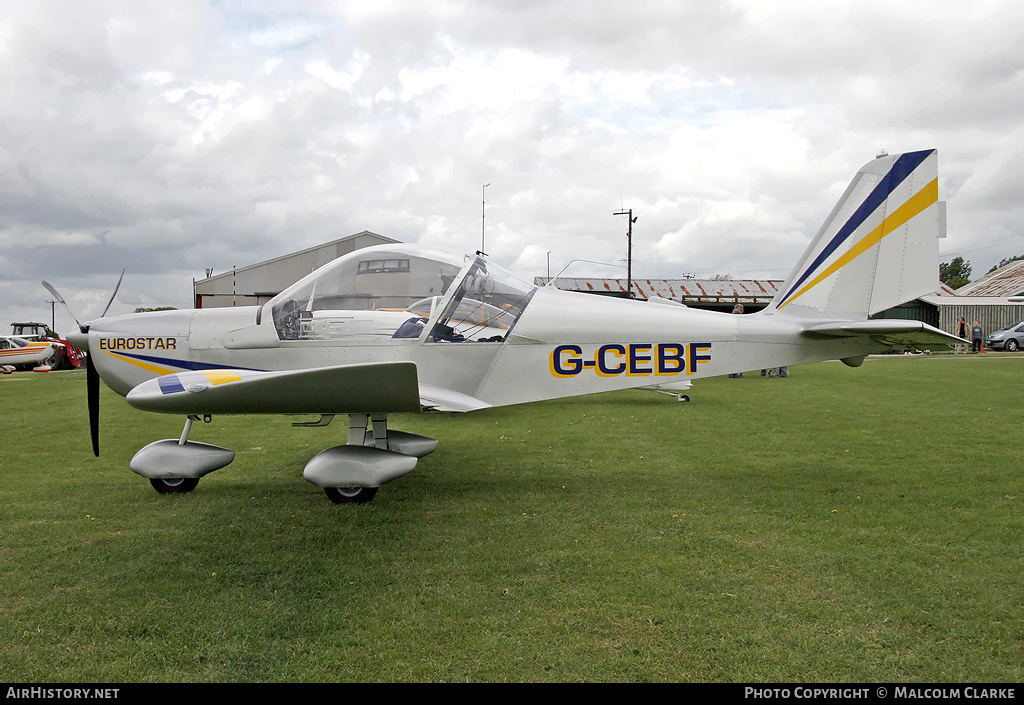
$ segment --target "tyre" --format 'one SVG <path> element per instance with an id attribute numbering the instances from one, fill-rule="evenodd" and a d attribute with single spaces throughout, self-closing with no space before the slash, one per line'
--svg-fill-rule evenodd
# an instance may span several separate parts
<path id="1" fill-rule="evenodd" d="M 1006 350 L 1012 352 L 1019 350 L 1019 342 L 1015 339 L 1009 339 L 1006 341 L 1005 348 Z"/>
<path id="2" fill-rule="evenodd" d="M 325 488 L 325 492 L 328 498 L 336 504 L 343 504 L 347 503 L 360 504 L 366 503 L 372 500 L 375 496 L 379 488 L 355 487 L 342 487 L 340 488 Z"/>
<path id="3" fill-rule="evenodd" d="M 176 493 L 185 493 L 193 491 L 198 486 L 199 478 L 152 478 L 150 481 L 155 490 L 161 494 Z"/>

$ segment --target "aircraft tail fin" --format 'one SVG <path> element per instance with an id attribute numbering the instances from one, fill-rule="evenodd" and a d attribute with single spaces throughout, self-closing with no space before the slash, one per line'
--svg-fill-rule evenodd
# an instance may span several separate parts
<path id="1" fill-rule="evenodd" d="M 945 203 L 938 200 L 936 149 L 878 157 L 861 168 L 812 241 L 768 308 L 820 318 L 862 320 L 875 313 L 935 291 L 938 287 L 938 239 L 945 236 Z"/>

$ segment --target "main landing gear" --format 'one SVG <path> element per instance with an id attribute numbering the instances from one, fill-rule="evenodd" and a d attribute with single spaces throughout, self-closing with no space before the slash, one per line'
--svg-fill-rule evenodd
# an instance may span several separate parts
<path id="1" fill-rule="evenodd" d="M 331 447 L 318 454 L 307 463 L 302 475 L 307 481 L 322 488 L 332 502 L 360 504 L 372 500 L 380 486 L 412 471 L 418 459 L 434 451 L 439 443 L 435 439 L 387 429 L 386 414 L 350 414 L 348 445 Z"/>
<path id="2" fill-rule="evenodd" d="M 438 444 L 436 440 L 387 428 L 386 414 L 351 414 L 347 445 L 331 447 L 314 456 L 304 468 L 303 477 L 309 482 L 322 488 L 331 502 L 358 504 L 369 502 L 375 497 L 380 486 L 411 472 L 420 458 L 434 451 Z M 199 416 L 188 416 L 180 438 L 155 441 L 137 452 L 130 463 L 131 470 L 148 479 L 156 491 L 165 494 L 187 493 L 195 489 L 202 477 L 231 463 L 235 453 L 227 448 L 187 440 L 193 423 Z M 330 416 L 323 416 L 320 422 L 305 425 L 323 426 L 330 422 Z M 203 420 L 210 422 L 208 414 Z"/>
<path id="3" fill-rule="evenodd" d="M 326 494 L 329 499 L 336 504 L 350 503 L 355 504 L 362 504 L 371 501 L 377 494 L 378 488 L 360 487 L 340 487 L 336 488 L 324 488 Z"/>

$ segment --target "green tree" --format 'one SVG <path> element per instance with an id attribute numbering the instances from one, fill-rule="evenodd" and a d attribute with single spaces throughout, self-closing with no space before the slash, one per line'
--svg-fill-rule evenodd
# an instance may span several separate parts
<path id="1" fill-rule="evenodd" d="M 1020 255 L 1002 259 L 998 264 L 993 266 L 986 274 L 990 273 L 1007 265 L 1015 261 L 1024 260 L 1024 255 Z"/>
<path id="2" fill-rule="evenodd" d="M 969 262 L 959 256 L 947 263 L 941 263 L 939 267 L 939 275 L 940 281 L 948 285 L 953 289 L 957 289 L 969 283 L 972 269 Z"/>

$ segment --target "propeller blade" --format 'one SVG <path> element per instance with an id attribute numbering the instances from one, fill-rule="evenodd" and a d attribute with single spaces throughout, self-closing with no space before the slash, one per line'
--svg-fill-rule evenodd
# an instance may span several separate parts
<path id="1" fill-rule="evenodd" d="M 87 327 L 82 324 L 73 313 L 62 296 L 60 294 L 52 285 L 45 280 L 42 280 L 42 285 L 53 295 L 55 300 L 63 306 L 67 312 L 75 321 L 79 325 L 80 332 L 85 333 L 88 331 Z"/>
<path id="2" fill-rule="evenodd" d="M 88 410 L 93 451 L 95 456 L 99 458 L 99 405 L 100 377 L 93 363 L 92 353 L 87 354 L 87 390 Z"/>
<path id="3" fill-rule="evenodd" d="M 89 352 L 86 359 L 87 367 L 87 402 L 92 445 L 95 456 L 99 457 L 99 412 L 100 376 L 93 362 L 93 353 Z M 81 333 L 87 334 L 89 330 L 88 326 L 83 325 L 72 312 L 64 299 L 56 289 L 48 282 L 43 279 L 42 284 L 65 309 L 78 325 Z M 112 304 L 122 282 L 125 272 L 124 268 L 108 303 L 100 317 L 105 316 Z"/>
<path id="4" fill-rule="evenodd" d="M 115 298 L 119 288 L 121 284 L 125 273 L 125 269 L 122 269 L 121 275 L 108 303 L 106 307 L 100 317 L 104 317 L 107 313 Z"/>

